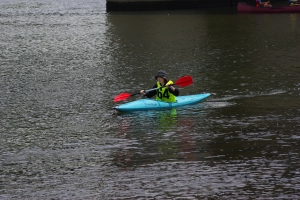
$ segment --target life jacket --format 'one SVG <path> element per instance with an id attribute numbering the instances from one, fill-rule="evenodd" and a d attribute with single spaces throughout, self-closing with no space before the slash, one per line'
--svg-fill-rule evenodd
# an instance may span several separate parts
<path id="1" fill-rule="evenodd" d="M 169 92 L 168 88 L 166 87 L 162 87 L 160 83 L 161 82 L 157 82 L 157 86 L 163 88 L 157 89 L 156 94 L 156 100 L 160 100 L 166 102 L 176 102 L 176 96 Z M 173 82 L 172 81 L 168 81 L 167 85 L 168 84 L 173 84 Z"/>
<path id="2" fill-rule="evenodd" d="M 259 7 L 261 5 L 259 0 L 254 1 L 256 2 L 256 7 Z"/>

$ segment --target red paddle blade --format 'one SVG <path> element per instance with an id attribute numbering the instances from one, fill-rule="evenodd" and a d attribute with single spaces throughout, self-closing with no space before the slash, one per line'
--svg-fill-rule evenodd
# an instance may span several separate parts
<path id="1" fill-rule="evenodd" d="M 180 77 L 175 83 L 177 85 L 181 87 L 185 87 L 191 85 L 193 82 L 193 80 L 191 76 L 182 76 L 184 77 Z"/>
<path id="2" fill-rule="evenodd" d="M 114 98 L 114 102 L 122 101 L 125 100 L 131 96 L 131 94 L 127 93 L 123 93 L 118 95 Z"/>

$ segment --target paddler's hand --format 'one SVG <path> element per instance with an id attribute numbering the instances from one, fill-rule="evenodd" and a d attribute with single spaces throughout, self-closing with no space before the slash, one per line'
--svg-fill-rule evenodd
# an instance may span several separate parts
<path id="1" fill-rule="evenodd" d="M 166 87 L 172 90 L 173 91 L 175 91 L 175 88 L 174 87 L 167 84 L 166 83 Z"/>
<path id="2" fill-rule="evenodd" d="M 140 94 L 145 95 L 146 94 L 145 90 L 141 90 L 140 93 Z"/>

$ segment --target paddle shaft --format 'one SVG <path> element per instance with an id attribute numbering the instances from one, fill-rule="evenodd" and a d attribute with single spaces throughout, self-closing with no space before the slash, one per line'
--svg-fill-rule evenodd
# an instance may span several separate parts
<path id="1" fill-rule="evenodd" d="M 172 84 L 159 87 L 150 89 L 148 90 L 144 90 L 146 94 L 147 93 L 151 91 L 158 90 L 158 89 L 170 86 L 177 85 L 180 87 L 185 87 L 193 83 L 192 77 L 190 76 L 182 76 L 184 77 L 180 77 L 176 82 Z M 132 96 L 134 96 L 140 94 L 140 91 L 139 93 L 131 94 L 127 93 L 123 93 L 119 95 L 118 95 L 114 98 L 114 102 L 116 102 L 124 100 Z"/>
<path id="2" fill-rule="evenodd" d="M 162 87 L 153 88 L 148 90 L 144 90 L 146 94 L 147 93 L 151 91 L 157 90 L 161 88 L 168 87 L 166 86 L 160 86 Z M 134 96 L 140 94 L 140 91 L 139 93 L 132 94 L 129 96 Z M 177 85 L 175 84 L 169 84 L 171 85 L 167 85 L 170 86 Z"/>
<path id="3" fill-rule="evenodd" d="M 147 93 L 151 91 L 157 90 L 161 88 L 168 87 L 166 86 L 160 86 L 162 87 L 153 88 L 148 90 L 144 90 L 146 94 Z M 169 84 L 171 85 L 167 85 L 170 86 L 177 85 L 175 84 Z"/>

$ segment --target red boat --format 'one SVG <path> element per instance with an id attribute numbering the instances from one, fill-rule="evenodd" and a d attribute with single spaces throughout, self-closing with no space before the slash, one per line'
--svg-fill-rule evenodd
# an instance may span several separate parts
<path id="1" fill-rule="evenodd" d="M 241 2 L 239 2 L 237 7 L 238 11 L 238 12 L 243 13 L 291 13 L 300 12 L 300 4 L 292 4 L 289 6 L 282 6 L 264 7 L 258 7 L 254 6 Z"/>

